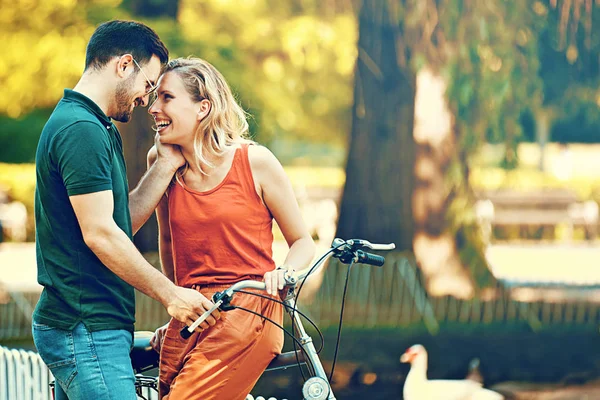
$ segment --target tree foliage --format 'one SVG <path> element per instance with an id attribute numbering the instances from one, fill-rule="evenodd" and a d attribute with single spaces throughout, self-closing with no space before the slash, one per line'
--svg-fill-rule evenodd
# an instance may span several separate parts
<path id="1" fill-rule="evenodd" d="M 43 108 L 52 107 L 61 96 L 64 88 L 73 86 L 83 70 L 86 42 L 95 27 L 89 22 L 89 14 L 96 14 L 99 10 L 114 7 L 119 4 L 119 0 L 25 0 L 16 2 L 9 0 L 0 0 L 0 40 L 3 45 L 3 53 L 0 59 L 0 85 L 3 89 L 3 95 L 0 99 L 0 114 L 15 118 L 35 108 Z"/>
<path id="2" fill-rule="evenodd" d="M 113 18 L 140 18 L 157 30 L 170 49 L 172 57 L 193 55 L 207 59 L 221 69 L 252 116 L 253 131 L 261 141 L 291 137 L 309 141 L 330 142 L 342 145 L 349 124 L 348 111 L 352 103 L 351 81 L 356 53 L 356 22 L 349 4 L 329 11 L 316 0 L 284 3 L 265 0 L 248 1 L 186 0 L 180 2 L 177 20 L 161 17 L 133 14 L 140 1 L 101 0 L 97 1 L 53 0 L 32 0 L 15 3 L 3 0 L 0 9 L 0 37 L 5 43 L 4 55 L 0 61 L 0 83 L 5 91 L 0 103 L 0 115 L 16 118 L 36 108 L 52 107 L 61 96 L 63 88 L 73 86 L 80 75 L 84 64 L 86 42 L 98 23 Z"/>
<path id="3" fill-rule="evenodd" d="M 98 23 L 113 18 L 142 18 L 157 30 L 167 43 L 173 56 L 195 55 L 208 59 L 222 70 L 253 117 L 252 129 L 258 139 L 273 144 L 280 140 L 328 142 L 343 148 L 349 131 L 353 70 L 357 54 L 356 2 L 349 0 L 293 0 L 285 1 L 183 0 L 179 2 L 152 1 L 154 8 L 139 0 L 26 0 L 18 1 L 0 0 L 0 36 L 4 45 L 0 66 L 0 83 L 5 91 L 0 103 L 0 115 L 15 119 L 35 109 L 52 107 L 61 96 L 63 88 L 73 86 L 82 71 L 86 41 Z M 531 0 L 520 2 L 478 2 L 458 0 L 389 1 L 390 17 L 402 25 L 412 52 L 410 59 L 416 69 L 425 64 L 438 66 L 452 84 L 448 92 L 459 122 L 464 121 L 460 142 L 470 153 L 486 136 L 512 143 L 522 127 L 514 118 L 524 107 L 533 109 L 543 102 L 571 114 L 583 113 L 590 121 L 598 115 L 598 51 L 600 40 L 598 26 L 600 14 L 589 11 L 593 0 Z M 541 61 L 540 75 L 530 74 L 537 69 L 537 59 Z M 544 81 L 544 94 L 540 92 L 540 76 Z M 165 10 L 177 18 L 164 18 Z M 539 44 L 539 56 L 531 55 Z"/>
<path id="4" fill-rule="evenodd" d="M 328 141 L 340 144 L 347 133 L 349 119 L 348 111 L 352 103 L 351 81 L 356 54 L 356 23 L 353 13 L 342 9 L 332 15 L 323 13 L 318 1 L 286 2 L 259 0 L 248 2 L 205 0 L 183 0 L 179 19 L 183 39 L 197 50 L 192 53 L 212 62 L 223 71 L 227 79 L 236 87 L 245 106 L 259 118 L 260 126 L 256 131 L 262 142 L 288 136 L 319 142 Z"/>
<path id="5" fill-rule="evenodd" d="M 599 1 L 594 5 L 592 0 L 559 1 L 550 0 L 549 4 L 539 1 L 535 3 L 534 10 L 539 17 L 548 20 L 547 24 L 540 25 L 538 33 L 539 41 L 540 75 L 544 83 L 544 92 L 543 105 L 552 115 L 556 122 L 552 134 L 553 140 L 566 141 L 597 142 L 600 138 L 598 131 L 600 127 L 600 44 L 600 24 Z M 575 125 L 579 129 L 572 129 Z"/>

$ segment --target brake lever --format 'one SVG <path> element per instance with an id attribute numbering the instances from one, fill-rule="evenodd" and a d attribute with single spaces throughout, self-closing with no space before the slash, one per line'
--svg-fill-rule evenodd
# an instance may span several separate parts
<path id="1" fill-rule="evenodd" d="M 364 247 L 373 250 L 391 250 L 395 249 L 395 243 L 385 244 L 374 244 L 366 240 L 358 239 L 352 239 L 348 241 L 353 250 L 357 250 L 360 247 Z"/>
<path id="2" fill-rule="evenodd" d="M 290 272 L 288 269 L 284 274 L 284 279 L 286 283 L 286 286 L 295 286 L 298 280 L 294 272 Z"/>

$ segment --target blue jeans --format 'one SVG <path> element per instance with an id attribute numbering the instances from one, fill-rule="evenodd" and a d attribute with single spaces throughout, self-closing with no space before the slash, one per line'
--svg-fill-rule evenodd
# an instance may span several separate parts
<path id="1" fill-rule="evenodd" d="M 129 354 L 132 346 L 132 334 L 125 330 L 106 330 L 90 332 L 81 322 L 71 331 L 61 330 L 33 321 L 33 339 L 39 354 L 54 376 L 56 385 L 55 390 L 56 400 L 105 399 L 133 400 L 137 399 L 135 392 L 135 379 Z"/>

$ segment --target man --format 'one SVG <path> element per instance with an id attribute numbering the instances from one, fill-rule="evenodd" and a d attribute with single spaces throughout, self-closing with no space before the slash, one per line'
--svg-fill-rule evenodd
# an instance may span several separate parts
<path id="1" fill-rule="evenodd" d="M 135 106 L 146 106 L 162 68 L 168 59 L 168 51 L 153 30 L 142 24 L 130 21 L 112 21 L 99 25 L 87 46 L 85 71 L 73 90 L 67 89 L 44 128 L 38 146 L 36 158 L 37 182 L 35 204 L 38 280 L 44 288 L 33 316 L 34 341 L 41 356 L 54 375 L 57 385 L 57 398 L 82 399 L 135 399 L 134 377 L 129 356 L 134 322 L 134 287 L 161 302 L 172 317 L 189 325 L 213 304 L 194 290 L 178 287 L 144 260 L 131 241 L 133 235 L 152 213 L 176 171 L 184 160 L 179 150 L 156 142 L 159 158 L 129 195 L 120 135 L 111 119 L 127 123 Z M 210 318 L 209 324 L 213 325 L 216 319 Z"/>

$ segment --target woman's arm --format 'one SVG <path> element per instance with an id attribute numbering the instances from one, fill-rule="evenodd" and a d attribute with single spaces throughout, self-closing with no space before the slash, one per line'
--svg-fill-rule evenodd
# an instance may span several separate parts
<path id="1" fill-rule="evenodd" d="M 315 251 L 315 244 L 304 222 L 290 182 L 282 166 L 272 153 L 264 147 L 258 146 L 249 146 L 249 159 L 253 175 L 258 192 L 280 228 L 290 248 L 282 268 L 287 269 L 301 270 L 309 266 L 314 257 Z M 283 288 L 283 277 L 284 271 L 265 273 L 265 281 L 267 285 L 267 292 L 274 295 L 278 290 Z"/>
<path id="2" fill-rule="evenodd" d="M 159 233 L 159 253 L 161 264 L 163 274 L 174 283 L 174 267 L 172 254 L 171 235 L 169 225 L 168 197 L 164 194 L 158 204 L 156 211 Z M 153 146 L 148 153 L 147 157 L 148 169 L 157 160 L 157 152 L 155 147 Z"/>

